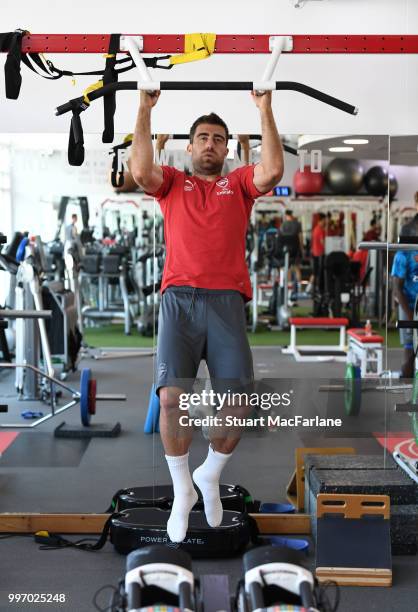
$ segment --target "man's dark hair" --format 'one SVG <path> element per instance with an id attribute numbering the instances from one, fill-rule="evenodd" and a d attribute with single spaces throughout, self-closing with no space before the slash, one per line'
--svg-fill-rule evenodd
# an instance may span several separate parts
<path id="1" fill-rule="evenodd" d="M 293 211 L 289 209 L 285 211 L 285 215 L 289 216 L 293 216 Z"/>
<path id="2" fill-rule="evenodd" d="M 78 219 L 78 217 L 76 213 L 73 213 L 71 216 L 72 219 L 75 220 L 73 219 Z"/>
<path id="3" fill-rule="evenodd" d="M 226 135 L 226 142 L 228 142 L 229 136 L 229 131 L 227 126 L 225 122 L 216 114 L 212 112 L 211 114 L 201 116 L 195 120 L 190 130 L 189 139 L 192 144 L 197 127 L 201 124 L 219 125 L 224 128 Z"/>
<path id="4" fill-rule="evenodd" d="M 318 219 L 319 221 L 322 220 L 326 219 L 326 215 L 323 213 L 319 213 L 318 215 Z"/>

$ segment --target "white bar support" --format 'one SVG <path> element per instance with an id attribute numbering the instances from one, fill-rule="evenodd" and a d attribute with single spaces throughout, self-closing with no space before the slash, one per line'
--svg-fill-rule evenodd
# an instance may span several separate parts
<path id="1" fill-rule="evenodd" d="M 143 36 L 139 35 L 122 35 L 120 38 L 120 51 L 123 52 L 129 52 L 129 50 L 127 46 L 127 41 L 129 40 L 133 40 L 135 41 L 139 51 L 142 52 L 144 47 Z"/>
<path id="2" fill-rule="evenodd" d="M 161 85 L 159 81 L 158 82 L 149 80 L 145 80 L 147 81 L 139 81 L 137 84 L 137 88 L 138 90 L 151 91 L 159 91 L 161 87 Z"/>
<path id="3" fill-rule="evenodd" d="M 287 36 L 269 36 L 269 49 L 273 55 L 269 59 L 268 66 L 272 60 L 276 64 L 282 52 L 293 52 L 293 36 L 285 35 Z M 278 53 L 277 60 L 276 58 L 277 52 Z"/>
<path id="4" fill-rule="evenodd" d="M 269 82 L 272 78 L 275 71 L 282 52 L 287 51 L 292 51 L 293 47 L 293 38 L 290 36 L 271 36 L 269 39 L 269 46 L 271 53 L 266 66 L 262 77 L 262 81 Z M 257 87 L 256 91 L 261 94 L 271 88 L 266 87 L 262 88 Z"/>
<path id="5" fill-rule="evenodd" d="M 276 81 L 268 80 L 270 81 L 265 81 L 253 82 L 253 90 L 254 90 L 258 92 L 271 91 L 276 89 Z"/>
<path id="6" fill-rule="evenodd" d="M 147 81 L 151 82 L 152 78 L 150 73 L 141 55 L 141 43 L 138 39 L 142 37 L 133 37 L 126 36 L 123 42 L 124 47 L 130 54 L 138 70 L 142 81 Z"/>

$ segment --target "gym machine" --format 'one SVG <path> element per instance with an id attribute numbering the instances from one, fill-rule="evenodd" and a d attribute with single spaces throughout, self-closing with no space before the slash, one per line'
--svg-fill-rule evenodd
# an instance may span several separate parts
<path id="1" fill-rule="evenodd" d="M 91 230 L 89 227 L 89 206 L 87 197 L 83 196 L 78 197 L 62 196 L 60 201 L 58 213 L 58 224 L 54 240 L 59 241 L 61 236 L 61 232 L 66 219 L 66 214 L 68 206 L 76 206 L 80 209 L 83 228 L 80 236 L 80 240 L 83 244 L 89 241 L 91 234 Z M 67 241 L 67 237 L 65 237 L 65 241 Z"/>
<path id="2" fill-rule="evenodd" d="M 363 279 L 360 280 L 360 262 L 351 261 L 346 253 L 342 251 L 335 251 L 321 257 L 321 261 L 319 273 L 319 282 L 315 283 L 313 300 L 314 316 L 329 316 L 338 318 L 347 314 L 350 321 L 350 325 L 356 327 L 360 325 L 360 304 L 370 277 L 372 269 L 368 269 Z"/>
<path id="3" fill-rule="evenodd" d="M 243 556 L 244 576 L 238 587 L 236 606 L 237 612 L 254 612 L 258 610 L 286 609 L 296 611 L 317 612 L 326 608 L 318 606 L 315 580 L 312 574 L 301 565 L 301 555 L 292 549 L 268 546 L 262 546 L 249 551 Z"/>
<path id="4" fill-rule="evenodd" d="M 81 373 L 80 391 L 65 384 L 54 376 L 49 339 L 53 330 L 57 331 L 56 341 L 65 344 L 71 336 L 68 326 L 68 314 L 60 301 L 65 299 L 66 294 L 60 295 L 49 290 L 54 302 L 51 309 L 45 311 L 37 265 L 43 258 L 42 245 L 38 236 L 34 243 L 25 244 L 25 250 L 29 250 L 25 259 L 20 264 L 15 260 L 17 277 L 16 290 L 16 309 L 0 309 L 0 331 L 5 328 L 5 323 L 9 320 L 16 320 L 16 362 L 12 363 L 3 349 L 3 360 L 0 364 L 0 370 L 16 370 L 15 384 L 20 399 L 46 402 L 51 410 L 45 415 L 40 412 L 31 414 L 31 422 L 0 423 L 0 428 L 33 428 L 79 403 L 82 424 L 85 429 L 83 437 L 101 436 L 105 437 L 118 435 L 120 431 L 119 422 L 110 428 L 105 425 L 97 425 L 91 428 L 91 418 L 96 412 L 96 401 L 125 401 L 127 396 L 116 394 L 97 394 L 97 382 L 92 377 L 90 369 L 86 368 Z M 82 430 L 66 428 L 64 422 L 56 429 L 56 435 L 63 437 L 80 437 Z M 70 393 L 72 399 L 62 406 L 58 406 L 59 389 Z M 3 262 L 7 261 L 10 267 L 12 260 L 10 255 L 6 261 L 3 255 Z M 47 322 L 54 323 L 48 331 Z M 43 369 L 40 368 L 42 350 Z"/>
<path id="5" fill-rule="evenodd" d="M 268 228 L 264 234 L 265 254 L 268 261 L 269 274 L 272 278 L 272 293 L 269 302 L 268 314 L 272 317 L 272 324 L 277 326 L 279 330 L 284 330 L 289 329 L 289 319 L 291 315 L 289 307 L 289 268 L 290 254 L 288 246 L 283 244 L 280 237 L 279 232 L 276 228 Z"/>
<path id="6" fill-rule="evenodd" d="M 41 310 L 45 308 L 52 310 L 52 316 L 50 321 L 39 320 L 38 324 L 42 350 L 42 358 L 46 366 L 47 374 L 54 376 L 52 358 L 57 358 L 62 365 L 62 377 L 65 378 L 68 372 L 76 369 L 81 341 L 81 333 L 77 324 L 77 308 L 76 295 L 70 289 L 66 289 L 63 280 L 48 281 L 46 271 L 48 267 L 44 246 L 39 236 L 37 236 L 26 244 L 24 257 L 17 271 L 16 306 L 19 310 L 32 309 Z M 23 339 L 22 352 L 17 354 L 18 361 L 22 363 L 28 342 Z M 19 337 L 24 338 L 24 332 L 19 327 L 22 322 L 18 319 L 16 332 Z M 34 361 L 30 361 L 33 365 L 37 365 Z"/>
<path id="7" fill-rule="evenodd" d="M 290 549 L 270 546 L 258 547 L 246 553 L 243 558 L 244 577 L 238 584 L 236 596 L 231 596 L 228 576 L 205 574 L 195 578 L 191 557 L 184 551 L 158 545 L 153 545 L 133 551 L 127 556 L 125 576 L 113 593 L 108 608 L 112 612 L 132 612 L 142 609 L 155 610 L 168 609 L 207 612 L 215 612 L 221 610 L 225 612 L 254 612 L 258 610 L 285 610 L 296 612 L 332 612 L 338 609 L 338 600 L 331 604 L 324 594 L 325 588 L 319 588 L 311 572 L 304 568 L 302 555 Z"/>
<path id="8" fill-rule="evenodd" d="M 141 245 L 138 254 L 137 262 L 138 268 L 138 282 L 140 293 L 142 294 L 141 305 L 141 313 L 137 321 L 137 330 L 144 336 L 152 336 L 157 330 L 158 322 L 159 300 L 160 298 L 158 292 L 160 288 L 162 279 L 165 255 L 163 229 L 163 219 L 159 216 L 150 218 L 147 211 L 144 209 L 142 218 Z"/>
<path id="9" fill-rule="evenodd" d="M 57 408 L 58 391 L 59 387 L 69 389 L 55 378 L 52 356 L 59 356 L 64 366 L 60 379 L 65 379 L 68 369 L 75 369 L 75 361 L 79 348 L 76 338 L 73 334 L 77 333 L 75 307 L 72 293 L 64 290 L 61 281 L 43 281 L 43 271 L 46 266 L 43 246 L 39 236 L 30 241 L 21 234 L 17 234 L 20 243 L 15 250 L 19 261 L 9 254 L 0 256 L 2 266 L 12 277 L 16 275 L 14 308 L 7 308 L 0 310 L 0 321 L 16 321 L 16 342 L 15 355 L 16 363 L 11 363 L 11 357 L 3 351 L 3 361 L 0 365 L 0 370 L 15 369 L 15 386 L 20 400 L 42 401 L 50 405 L 50 413 L 45 416 L 41 413 L 35 413 L 30 417 L 39 417 L 29 424 L 16 423 L 12 424 L 4 423 L 1 427 L 33 427 L 79 402 L 85 406 L 87 402 L 81 393 L 71 390 L 74 401 L 61 408 Z M 92 390 L 92 403 L 96 395 Z M 13 239 L 11 246 L 18 241 Z"/>
<path id="10" fill-rule="evenodd" d="M 80 261 L 79 285 L 81 290 L 82 299 L 81 316 L 83 320 L 103 320 L 122 319 L 124 323 L 124 331 L 126 335 L 130 335 L 133 324 L 138 312 L 138 297 L 136 291 L 136 283 L 129 278 L 131 267 L 129 248 L 122 245 L 104 246 L 97 243 L 87 248 Z M 92 288 L 97 289 L 97 302 L 95 306 L 88 303 L 92 301 Z"/>
<path id="11" fill-rule="evenodd" d="M 10 309 L 14 308 L 15 302 L 16 274 L 20 263 L 15 258 L 18 245 L 23 237 L 22 233 L 16 233 L 12 242 L 4 252 L 2 247 L 7 244 L 7 238 L 4 234 L 0 233 L 0 269 L 8 273 L 10 280 L 6 300 L 4 307 Z M 10 329 L 8 322 L 0 317 L 0 349 L 3 361 L 11 362 L 11 348 L 14 348 L 14 330 Z M 7 337 L 6 330 L 8 331 L 9 339 Z"/>

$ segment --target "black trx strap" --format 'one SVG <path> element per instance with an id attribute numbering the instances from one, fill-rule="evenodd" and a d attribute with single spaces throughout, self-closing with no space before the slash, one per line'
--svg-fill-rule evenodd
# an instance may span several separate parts
<path id="1" fill-rule="evenodd" d="M 109 48 L 109 56 L 106 61 L 105 70 L 98 70 L 83 72 L 75 72 L 68 70 L 62 70 L 58 68 L 49 60 L 37 53 L 22 53 L 22 40 L 27 31 L 22 29 L 17 29 L 13 32 L 0 33 L 0 52 L 8 52 L 4 70 L 5 76 L 6 99 L 17 99 L 19 95 L 22 81 L 20 68 L 22 63 L 39 76 L 52 80 L 56 80 L 64 76 L 70 77 L 79 76 L 90 76 L 103 75 L 104 84 L 118 81 L 118 74 L 131 70 L 135 65 L 130 56 L 117 60 L 116 55 L 119 49 L 120 34 L 111 34 Z M 115 102 L 115 94 L 104 99 L 105 113 L 105 130 L 103 134 L 103 142 L 113 142 L 113 116 L 112 109 Z M 174 65 L 163 65 L 158 62 L 171 59 L 172 55 L 166 55 L 147 58 L 143 58 L 147 67 L 170 70 Z"/>
<path id="2" fill-rule="evenodd" d="M 70 70 L 63 70 L 55 66 L 50 60 L 45 58 L 39 54 L 22 54 L 21 61 L 32 71 L 43 78 L 52 80 L 56 80 L 62 77 L 89 76 L 102 76 L 105 70 L 97 70 L 81 72 L 74 72 Z M 174 65 L 163 66 L 158 63 L 163 60 L 170 59 L 172 55 L 148 58 L 143 58 L 144 62 L 147 67 L 170 70 Z M 116 60 L 115 65 L 119 68 L 115 71 L 119 74 L 129 71 L 136 66 L 130 56 Z M 36 68 L 32 65 L 36 63 Z"/>
<path id="3" fill-rule="evenodd" d="M 113 155 L 111 175 L 111 182 L 112 186 L 116 189 L 122 187 L 124 184 L 124 168 L 122 163 L 119 171 L 119 151 L 128 148 L 132 143 L 132 139 L 130 139 L 125 142 L 120 144 L 113 147 L 109 154 Z"/>
<path id="4" fill-rule="evenodd" d="M 108 51 L 108 55 L 106 59 L 105 68 L 103 75 L 103 86 L 113 83 L 118 81 L 118 74 L 115 67 L 117 59 L 116 55 L 119 49 L 120 43 L 120 34 L 111 34 Z M 114 92 L 108 96 L 105 96 L 103 100 L 104 104 L 104 130 L 102 136 L 102 143 L 108 143 L 113 142 L 114 136 L 114 116 L 116 109 L 116 93 Z"/>
<path id="5" fill-rule="evenodd" d="M 80 117 L 81 112 L 85 110 L 88 106 L 88 105 L 83 98 L 77 98 L 70 101 L 72 112 L 72 117 L 70 127 L 68 147 L 68 160 L 70 165 L 75 166 L 81 166 L 84 161 L 84 140 L 83 129 Z"/>
<path id="6" fill-rule="evenodd" d="M 8 51 L 4 69 L 5 79 L 6 98 L 11 99 L 17 99 L 19 95 L 22 81 L 20 70 L 20 66 L 22 55 L 22 39 L 26 31 L 18 29 L 13 32 L 5 33 L 0 33 L 0 51 Z"/>
<path id="7" fill-rule="evenodd" d="M 22 54 L 21 61 L 31 70 L 41 77 L 52 80 L 56 80 L 64 76 L 68 77 L 83 76 L 102 76 L 105 70 L 97 70 L 81 72 L 74 72 L 70 70 L 63 70 L 55 66 L 50 60 L 45 58 L 39 54 L 30 54 Z M 174 66 L 170 64 L 166 66 L 158 64 L 159 62 L 171 58 L 171 54 L 166 56 L 143 58 L 145 65 L 149 67 L 169 70 Z M 128 71 L 136 66 L 130 56 L 115 60 L 115 66 L 118 67 L 116 71 L 118 75 Z M 33 64 L 36 64 L 36 69 Z"/>
<path id="8" fill-rule="evenodd" d="M 116 189 L 123 187 L 124 183 L 124 169 L 122 164 L 119 171 L 119 161 L 117 153 L 113 156 L 111 171 L 111 182 L 112 186 Z"/>

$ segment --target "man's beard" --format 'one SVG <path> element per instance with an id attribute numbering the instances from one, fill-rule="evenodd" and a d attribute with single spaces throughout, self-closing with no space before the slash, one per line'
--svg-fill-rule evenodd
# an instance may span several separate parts
<path id="1" fill-rule="evenodd" d="M 208 176 L 219 175 L 221 174 L 223 166 L 223 161 L 224 160 L 220 161 L 214 158 L 210 159 L 206 158 L 204 161 L 202 157 L 201 158 L 192 160 L 193 169 L 194 173 Z"/>

